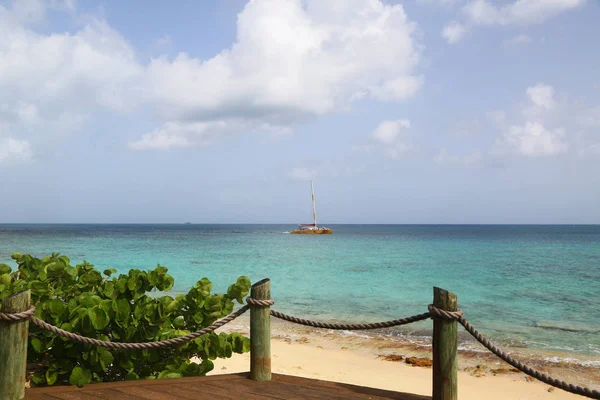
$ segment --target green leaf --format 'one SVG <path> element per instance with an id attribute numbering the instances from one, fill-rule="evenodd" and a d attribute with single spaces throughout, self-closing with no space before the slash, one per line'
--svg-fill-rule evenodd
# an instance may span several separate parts
<path id="1" fill-rule="evenodd" d="M 166 306 L 165 311 L 169 314 L 173 313 L 179 310 L 181 307 L 180 301 L 176 300 L 174 300 L 167 305 L 169 306 Z"/>
<path id="2" fill-rule="evenodd" d="M 139 375 L 132 370 L 129 370 L 125 376 L 125 380 L 136 380 L 140 379 Z"/>
<path id="3" fill-rule="evenodd" d="M 118 365 L 122 368 L 126 370 L 131 370 L 134 368 L 134 364 L 132 360 L 128 358 L 122 356 L 120 357 L 119 358 Z"/>
<path id="4" fill-rule="evenodd" d="M 41 354 L 44 349 L 42 343 L 42 342 L 39 338 L 35 337 L 33 337 L 30 342 L 35 352 L 39 354 L 40 352 Z"/>
<path id="5" fill-rule="evenodd" d="M 148 281 L 150 285 L 154 287 L 158 284 L 159 280 L 159 276 L 157 272 L 155 271 L 149 271 L 148 276 Z"/>
<path id="6" fill-rule="evenodd" d="M 80 387 L 91 382 L 92 375 L 90 370 L 77 365 L 72 371 L 69 380 L 70 384 Z"/>
<path id="7" fill-rule="evenodd" d="M 202 375 L 206 375 L 206 374 L 214 369 L 214 364 L 212 361 L 208 360 L 203 360 L 203 361 L 200 365 L 199 370 L 199 374 Z"/>
<path id="8" fill-rule="evenodd" d="M 11 276 L 8 274 L 4 274 L 0 275 L 0 284 L 7 286 L 7 287 L 10 286 L 10 285 L 12 281 Z"/>
<path id="9" fill-rule="evenodd" d="M 164 275 L 168 272 L 168 268 L 165 267 L 158 264 L 154 271 L 160 276 Z"/>
<path id="10" fill-rule="evenodd" d="M 237 279 L 236 283 L 229 286 L 227 293 L 229 297 L 237 300 L 241 304 L 243 303 L 243 299 L 249 292 L 251 287 L 251 283 L 249 278 L 245 276 L 242 276 Z"/>
<path id="11" fill-rule="evenodd" d="M 50 313 L 53 318 L 57 319 L 65 312 L 66 308 L 66 307 L 63 301 L 56 299 L 51 299 L 47 304 L 48 309 Z"/>
<path id="12" fill-rule="evenodd" d="M 128 279 L 124 277 L 123 278 L 119 278 L 116 283 L 116 289 L 121 293 L 125 293 L 127 290 Z"/>
<path id="13" fill-rule="evenodd" d="M 115 311 L 112 309 L 113 301 L 109 299 L 104 299 L 106 300 L 102 300 L 99 305 L 104 311 L 106 311 L 109 316 Z"/>
<path id="14" fill-rule="evenodd" d="M 175 318 L 172 323 L 175 328 L 180 329 L 184 328 L 185 326 L 185 320 L 183 316 L 179 316 Z"/>
<path id="15" fill-rule="evenodd" d="M 130 317 L 130 304 L 128 300 L 124 299 L 119 299 L 115 302 L 113 302 L 113 309 L 115 312 L 115 319 L 118 321 L 124 322 L 128 320 Z"/>
<path id="16" fill-rule="evenodd" d="M 61 275 L 65 268 L 65 265 L 61 262 L 54 262 L 47 265 L 46 264 L 45 270 L 47 274 L 48 277 L 55 277 Z"/>
<path id="17" fill-rule="evenodd" d="M 58 375 L 58 371 L 47 370 L 45 375 L 46 381 L 48 385 L 54 385 L 58 379 L 59 373 Z"/>
<path id="18" fill-rule="evenodd" d="M 233 349 L 231 343 L 226 343 L 223 352 L 223 356 L 227 358 L 228 358 L 232 357 Z"/>
<path id="19" fill-rule="evenodd" d="M 164 370 L 158 375 L 158 379 L 173 378 L 182 378 L 183 376 L 180 372 L 168 370 Z"/>
<path id="20" fill-rule="evenodd" d="M 207 278 L 203 278 L 197 282 L 195 286 L 203 297 L 207 297 L 209 296 L 212 289 L 212 283 Z"/>
<path id="21" fill-rule="evenodd" d="M 198 312 L 194 314 L 193 317 L 194 322 L 199 325 L 203 323 L 204 318 L 203 314 L 200 312 Z"/>
<path id="22" fill-rule="evenodd" d="M 104 295 L 110 298 L 114 298 L 112 297 L 114 296 L 116 291 L 115 288 L 115 284 L 112 282 L 106 282 L 103 289 Z"/>
<path id="23" fill-rule="evenodd" d="M 32 381 L 37 385 L 42 385 L 46 383 L 46 377 L 44 373 L 39 371 L 37 373 L 36 371 L 32 377 Z"/>
<path id="24" fill-rule="evenodd" d="M 81 327 L 84 333 L 89 333 L 93 331 L 93 326 L 91 320 L 91 318 L 87 312 L 81 319 Z"/>
<path id="25" fill-rule="evenodd" d="M 134 291 L 137 290 L 138 281 L 136 277 L 130 277 L 128 280 L 128 288 L 130 291 Z"/>
<path id="26" fill-rule="evenodd" d="M 102 273 L 108 277 L 110 277 L 112 274 L 118 272 L 116 271 L 118 270 L 110 268 L 112 269 L 105 269 Z"/>
<path id="27" fill-rule="evenodd" d="M 22 258 L 23 257 L 21 253 L 17 252 L 16 252 L 11 255 L 11 258 L 17 261 L 20 261 Z"/>
<path id="28" fill-rule="evenodd" d="M 93 326 L 95 330 L 102 330 L 107 326 L 110 321 L 108 314 L 103 309 L 98 306 L 94 306 L 93 308 L 89 309 L 89 317 Z"/>
<path id="29" fill-rule="evenodd" d="M 100 363 L 103 370 L 106 371 L 108 366 L 109 366 L 113 363 L 114 359 L 112 353 L 108 350 L 104 348 L 100 347 L 99 346 L 97 350 Z"/>
<path id="30" fill-rule="evenodd" d="M 174 284 L 174 278 L 170 275 L 164 275 L 160 280 L 159 285 L 157 285 L 157 288 L 162 291 L 167 291 L 171 290 Z"/>
<path id="31" fill-rule="evenodd" d="M 5 274 L 10 274 L 11 270 L 12 271 L 11 267 L 6 264 L 0 264 L 0 275 Z"/>

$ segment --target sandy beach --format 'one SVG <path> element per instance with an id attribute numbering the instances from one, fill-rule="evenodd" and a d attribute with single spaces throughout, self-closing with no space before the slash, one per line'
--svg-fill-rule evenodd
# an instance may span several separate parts
<path id="1" fill-rule="evenodd" d="M 347 335 L 325 330 L 315 331 L 276 322 L 273 326 L 272 355 L 272 372 L 277 373 L 345 383 L 431 396 L 431 366 L 413 366 L 410 362 L 427 364 L 431 357 L 429 349 L 385 339 L 367 339 L 358 335 Z M 459 395 L 461 399 L 571 399 L 583 398 L 551 387 L 513 370 L 510 366 L 488 354 L 461 351 L 459 359 Z M 571 366 L 561 365 L 540 369 L 556 374 L 561 378 L 597 389 L 597 368 L 575 369 Z M 250 354 L 235 354 L 231 359 L 217 359 L 211 375 L 249 371 Z M 241 320 L 228 330 L 247 334 L 247 325 Z"/>

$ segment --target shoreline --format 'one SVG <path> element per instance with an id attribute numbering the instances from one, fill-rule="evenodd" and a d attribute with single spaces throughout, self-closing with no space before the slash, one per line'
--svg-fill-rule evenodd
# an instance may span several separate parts
<path id="1" fill-rule="evenodd" d="M 426 395 L 431 395 L 431 345 L 411 342 L 400 337 L 372 336 L 300 326 L 272 318 L 272 354 L 273 372 L 278 373 Z M 461 399 L 479 399 L 484 392 L 489 399 L 513 398 L 526 399 L 573 399 L 582 397 L 549 386 L 515 370 L 478 344 L 479 348 L 459 348 L 459 359 L 458 364 Z M 569 353 L 549 352 L 520 348 L 506 348 L 526 364 L 552 376 L 574 384 L 600 390 L 600 357 L 583 357 L 591 364 L 586 366 L 585 361 L 569 362 Z M 249 354 L 235 354 L 229 359 L 214 360 L 215 368 L 210 374 L 220 374 L 249 371 Z M 222 332 L 238 332 L 249 335 L 249 318 L 244 316 L 222 328 Z M 549 362 L 554 356 L 557 361 Z"/>

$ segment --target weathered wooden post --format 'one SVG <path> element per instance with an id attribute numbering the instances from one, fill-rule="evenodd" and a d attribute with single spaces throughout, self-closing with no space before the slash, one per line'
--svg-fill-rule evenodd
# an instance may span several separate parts
<path id="1" fill-rule="evenodd" d="M 271 341 L 270 318 L 270 307 L 264 307 L 252 306 L 250 309 L 250 315 L 251 365 L 250 367 L 251 379 L 257 381 L 271 381 Z M 254 284 L 251 289 L 251 298 L 258 300 L 270 300 L 270 279 L 266 278 Z"/>
<path id="2" fill-rule="evenodd" d="M 28 337 L 28 332 L 29 320 L 21 320 L 16 322 L 6 321 L 0 321 L 0 399 L 5 400 L 23 400 L 25 393 Z M 11 313 L 27 311 L 30 307 L 30 290 L 24 290 L 5 297 L 2 301 L 2 313 Z"/>
<path id="3" fill-rule="evenodd" d="M 457 400 L 457 322 L 445 320 L 440 318 L 434 318 L 433 325 L 433 400 Z M 453 293 L 434 286 L 434 294 L 433 305 L 438 308 L 447 311 L 457 311 L 458 307 L 457 296 Z"/>

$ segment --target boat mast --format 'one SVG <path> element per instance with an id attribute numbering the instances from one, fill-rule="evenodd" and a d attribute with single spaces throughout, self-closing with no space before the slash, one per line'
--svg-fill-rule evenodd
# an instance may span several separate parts
<path id="1" fill-rule="evenodd" d="M 313 215 L 315 229 L 317 227 L 316 214 L 315 204 L 314 189 L 313 181 L 311 179 L 311 185 L 312 199 Z"/>

